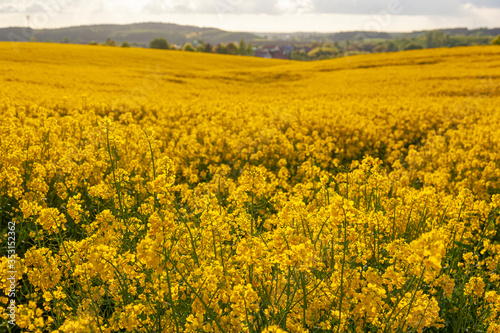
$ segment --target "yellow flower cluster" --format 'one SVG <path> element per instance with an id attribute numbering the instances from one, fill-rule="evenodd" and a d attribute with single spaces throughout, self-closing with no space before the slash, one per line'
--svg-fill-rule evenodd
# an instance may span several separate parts
<path id="1" fill-rule="evenodd" d="M 0 43 L 0 218 L 16 223 L 16 325 L 25 332 L 382 332 L 466 331 L 499 332 L 500 324 L 500 188 L 500 48 L 495 46 L 402 52 L 306 63 L 168 51 L 22 43 Z M 8 257 L 0 260 L 2 295 L 0 303 L 8 305 L 10 288 Z M 0 239 L 5 248 L 10 244 L 5 222 Z M 2 314 L 1 330 L 9 328 L 8 315 Z"/>

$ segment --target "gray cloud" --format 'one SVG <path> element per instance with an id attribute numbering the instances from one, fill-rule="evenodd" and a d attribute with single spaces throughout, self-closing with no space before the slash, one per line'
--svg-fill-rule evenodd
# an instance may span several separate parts
<path id="1" fill-rule="evenodd" d="M 144 7 L 144 11 L 150 13 L 201 13 L 210 14 L 219 13 L 248 14 L 272 14 L 299 13 L 329 13 L 371 15 L 384 11 L 392 14 L 411 15 L 454 15 L 464 12 L 464 5 L 469 4 L 476 7 L 495 8 L 500 8 L 500 1 L 496 0 L 256 0 L 252 1 L 236 0 L 150 0 Z"/>
<path id="2" fill-rule="evenodd" d="M 190 13 L 213 14 L 262 14 L 280 14 L 280 11 L 277 6 L 278 0 L 262 0 L 254 1 L 232 0 L 155 0 L 149 0 L 147 4 L 144 4 L 143 11 L 149 13 Z"/>
<path id="3" fill-rule="evenodd" d="M 162 0 L 151 0 L 144 5 L 142 11 L 148 13 L 156 14 L 168 12 L 177 13 L 185 13 L 190 12 L 194 9 L 189 6 L 191 5 L 190 1 L 172 0 L 168 1 Z"/>
<path id="4" fill-rule="evenodd" d="M 462 4 L 460 0 L 375 0 L 356 0 L 352 1 L 334 0 L 312 0 L 313 4 L 314 12 L 319 13 L 364 14 L 375 14 L 383 11 L 398 15 L 443 15 L 454 14 L 461 10 Z"/>
<path id="5" fill-rule="evenodd" d="M 470 3 L 473 5 L 477 7 L 496 8 L 500 8 L 500 1 L 496 0 L 481 0 L 465 1 L 463 0 L 462 3 Z"/>
<path id="6" fill-rule="evenodd" d="M 0 0 L 0 13 L 24 13 L 28 14 L 43 13 L 48 13 L 61 12 L 73 8 L 83 1 L 79 0 L 49 0 L 45 1 L 37 0 Z"/>
<path id="7" fill-rule="evenodd" d="M 369 15 L 377 14 L 383 11 L 398 15 L 443 15 L 448 16 L 466 13 L 467 4 L 480 8 L 500 8 L 500 0 L 250 0 L 135 0 L 141 12 L 147 14 L 161 14 L 168 13 L 185 14 L 189 13 L 210 14 L 267 14 L 272 15 L 306 13 L 331 13 Z M 68 10 L 82 10 L 98 13 L 113 12 L 124 9 L 120 1 L 70 0 L 0 0 L 0 13 L 33 13 L 50 11 L 57 12 Z"/>
<path id="8" fill-rule="evenodd" d="M 0 0 L 0 13 L 7 13 L 24 12 L 26 9 L 25 1 L 16 1 L 4 0 Z"/>

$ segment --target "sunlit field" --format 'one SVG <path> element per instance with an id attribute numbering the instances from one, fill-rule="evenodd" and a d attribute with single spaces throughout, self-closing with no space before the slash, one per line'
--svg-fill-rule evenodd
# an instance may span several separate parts
<path id="1" fill-rule="evenodd" d="M 356 56 L 307 63 L 247 57 L 145 49 L 27 43 L 0 43 L 0 202 L 3 298 L 1 332 L 427 332 L 500 332 L 500 46 L 423 50 Z"/>

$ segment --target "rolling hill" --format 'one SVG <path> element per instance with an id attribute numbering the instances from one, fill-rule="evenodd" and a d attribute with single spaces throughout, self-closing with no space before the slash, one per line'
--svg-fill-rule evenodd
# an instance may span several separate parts
<path id="1" fill-rule="evenodd" d="M 93 25 L 61 28 L 57 29 L 46 29 L 36 30 L 18 27 L 6 28 L 0 28 L 0 41 L 27 41 L 34 38 L 39 41 L 43 41 L 50 40 L 56 42 L 60 42 L 66 40 L 78 44 L 86 44 L 90 42 L 105 42 L 109 37 L 119 43 L 126 41 L 130 43 L 135 43 L 145 46 L 153 39 L 159 37 L 167 39 L 170 43 L 181 44 L 198 40 L 214 44 L 238 41 L 242 39 L 250 41 L 259 37 L 254 34 L 245 32 L 231 32 L 213 28 L 205 28 L 167 23 L 135 23 L 137 24 L 115 25 Z"/>
<path id="2" fill-rule="evenodd" d="M 26 41 L 35 40 L 41 42 L 47 41 L 58 42 L 68 42 L 76 44 L 86 44 L 92 42 L 103 43 L 109 38 L 119 43 L 126 41 L 137 46 L 147 46 L 152 39 L 159 37 L 165 38 L 168 42 L 181 45 L 198 39 L 213 45 L 221 43 L 237 42 L 243 39 L 256 45 L 262 45 L 270 42 L 284 45 L 293 42 L 307 43 L 318 40 L 340 42 L 362 38 L 370 39 L 389 40 L 400 38 L 416 38 L 425 36 L 429 31 L 418 31 L 402 33 L 363 31 L 351 31 L 331 33 L 300 32 L 282 33 L 258 33 L 225 31 L 217 28 L 200 27 L 167 23 L 159 23 L 150 22 L 119 25 L 113 24 L 78 26 L 53 29 L 42 29 L 38 30 L 22 27 L 16 27 L 0 28 L 0 41 Z M 484 29 L 455 28 L 453 29 L 442 29 L 443 33 L 453 37 L 479 38 L 493 37 L 500 34 L 500 28 Z"/>

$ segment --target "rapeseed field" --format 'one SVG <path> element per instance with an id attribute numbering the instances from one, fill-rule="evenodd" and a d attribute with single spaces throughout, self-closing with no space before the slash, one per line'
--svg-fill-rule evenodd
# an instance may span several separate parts
<path id="1" fill-rule="evenodd" d="M 3 305 L 1 330 L 7 332 L 442 332 L 500 332 L 500 46 L 423 50 L 349 57 L 308 63 L 174 51 L 30 43 L 0 43 L 0 199 Z"/>

